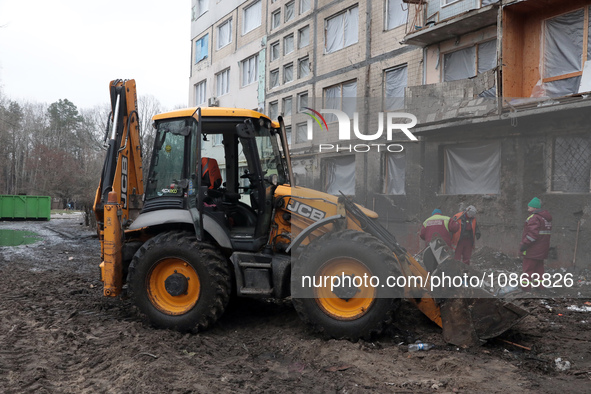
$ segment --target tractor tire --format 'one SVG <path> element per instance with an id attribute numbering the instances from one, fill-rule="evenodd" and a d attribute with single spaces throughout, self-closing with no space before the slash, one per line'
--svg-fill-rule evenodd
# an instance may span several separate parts
<path id="1" fill-rule="evenodd" d="M 130 297 L 141 313 L 146 316 L 150 323 L 157 328 L 174 329 L 183 332 L 191 331 L 195 332 L 204 330 L 219 319 L 228 304 L 231 287 L 230 273 L 226 260 L 212 245 L 197 241 L 195 235 L 188 232 L 167 232 L 158 235 L 147 241 L 135 254 L 130 265 L 128 281 Z"/>
<path id="2" fill-rule="evenodd" d="M 327 234 L 309 244 L 293 266 L 291 286 L 293 304 L 300 318 L 315 332 L 326 338 L 347 339 L 353 341 L 360 339 L 370 340 L 381 333 L 392 321 L 393 312 L 399 305 L 403 290 L 394 290 L 383 287 L 387 277 L 399 275 L 398 264 L 394 255 L 381 241 L 369 234 L 353 230 L 343 230 Z M 377 286 L 344 287 L 331 293 L 330 280 L 327 286 L 304 285 L 304 276 L 311 276 L 321 279 L 327 276 L 363 277 L 365 273 L 369 279 L 373 276 L 378 276 L 381 283 Z"/>

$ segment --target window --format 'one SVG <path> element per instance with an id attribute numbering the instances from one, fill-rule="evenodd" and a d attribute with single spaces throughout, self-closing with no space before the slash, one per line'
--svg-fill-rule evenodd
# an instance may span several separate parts
<path id="1" fill-rule="evenodd" d="M 442 7 L 456 2 L 461 0 L 441 0 L 441 5 Z"/>
<path id="2" fill-rule="evenodd" d="M 270 59 L 270 61 L 273 61 L 279 58 L 280 54 L 280 45 L 279 41 L 276 42 L 271 44 Z"/>
<path id="3" fill-rule="evenodd" d="M 389 153 L 386 157 L 386 164 L 385 168 L 386 172 L 385 181 L 385 188 L 384 193 L 390 195 L 404 195 L 405 193 L 406 160 L 404 151 L 397 153 Z"/>
<path id="4" fill-rule="evenodd" d="M 355 159 L 354 155 L 347 155 L 349 156 L 337 157 L 323 160 L 324 178 L 325 189 L 327 193 L 335 195 L 340 195 L 339 191 L 347 195 L 355 195 Z"/>
<path id="5" fill-rule="evenodd" d="M 292 127 L 290 126 L 285 126 L 286 133 L 286 137 L 288 145 L 291 145 L 292 141 Z"/>
<path id="6" fill-rule="evenodd" d="M 561 15 L 545 20 L 542 57 L 543 75 L 543 86 L 547 96 L 555 97 L 578 93 L 584 62 L 590 58 L 591 52 L 591 40 L 589 40 L 589 24 L 584 23 L 589 14 L 589 7 Z M 584 44 L 587 37 L 587 45 Z"/>
<path id="7" fill-rule="evenodd" d="M 389 30 L 401 25 L 405 25 L 407 21 L 408 11 L 408 4 L 404 5 L 402 0 L 386 0 L 385 21 L 385 30 Z"/>
<path id="8" fill-rule="evenodd" d="M 304 27 L 298 30 L 298 49 L 304 48 L 305 47 L 309 45 L 310 33 L 310 29 L 309 25 Z"/>
<path id="9" fill-rule="evenodd" d="M 298 94 L 297 99 L 297 112 L 303 112 L 308 105 L 308 94 L 309 93 L 306 92 Z"/>
<path id="10" fill-rule="evenodd" d="M 261 26 L 262 20 L 262 2 L 259 0 L 247 7 L 243 11 L 243 24 L 242 35 L 244 35 L 258 27 Z"/>
<path id="11" fill-rule="evenodd" d="M 291 34 L 283 38 L 284 50 L 284 55 L 286 55 L 294 51 L 294 36 L 295 35 Z"/>
<path id="12" fill-rule="evenodd" d="M 258 79 L 258 54 L 256 54 L 242 61 L 242 86 L 246 86 L 257 81 Z"/>
<path id="13" fill-rule="evenodd" d="M 549 187 L 550 191 L 555 191 L 577 193 L 590 193 L 591 155 L 591 140 L 588 135 L 580 135 L 578 136 L 573 136 L 555 137 L 549 150 L 549 158 L 551 177 L 549 180 Z"/>
<path id="14" fill-rule="evenodd" d="M 203 80 L 195 85 L 195 105 L 199 105 L 206 102 L 206 80 Z"/>
<path id="15" fill-rule="evenodd" d="M 229 80 L 230 70 L 229 68 L 225 70 L 224 70 L 216 75 L 216 93 L 218 97 L 227 94 L 229 91 Z"/>
<path id="16" fill-rule="evenodd" d="M 283 83 L 285 84 L 293 81 L 293 63 L 291 63 L 286 65 L 285 65 L 283 69 Z"/>
<path id="17" fill-rule="evenodd" d="M 307 131 L 308 127 L 307 126 L 307 122 L 302 122 L 304 123 L 298 123 L 296 126 L 296 143 L 302 143 L 307 141 Z"/>
<path id="18" fill-rule="evenodd" d="M 491 142 L 489 143 L 474 143 L 446 146 L 444 158 L 445 162 L 444 169 L 445 172 L 444 193 L 453 195 L 462 194 L 500 194 L 501 142 Z"/>
<path id="19" fill-rule="evenodd" d="M 277 119 L 278 115 L 278 101 L 274 101 L 269 103 L 269 117 L 273 120 Z"/>
<path id="20" fill-rule="evenodd" d="M 270 71 L 270 88 L 274 88 L 278 86 L 279 86 L 279 69 L 275 69 L 275 70 Z"/>
<path id="21" fill-rule="evenodd" d="M 204 36 L 199 39 L 195 42 L 195 63 L 197 63 L 204 59 L 208 57 L 208 41 L 209 37 L 207 33 Z"/>
<path id="22" fill-rule="evenodd" d="M 231 42 L 232 34 L 232 20 L 231 18 L 226 21 L 217 27 L 218 32 L 217 49 L 221 49 L 227 45 Z"/>
<path id="23" fill-rule="evenodd" d="M 449 53 L 443 54 L 443 61 L 444 65 L 443 70 L 444 81 L 446 82 L 470 78 L 475 76 L 479 73 L 484 72 L 496 67 L 496 40 L 492 40 L 469 47 L 465 48 Z"/>
<path id="24" fill-rule="evenodd" d="M 223 134 L 214 134 L 212 140 L 212 145 L 215 146 L 223 145 Z M 226 178 L 224 177 L 223 177 L 224 179 Z"/>
<path id="25" fill-rule="evenodd" d="M 299 0 L 299 13 L 302 14 L 310 10 L 311 8 L 311 4 L 312 0 Z"/>
<path id="26" fill-rule="evenodd" d="M 340 110 L 344 112 L 352 119 L 356 108 L 356 94 L 357 84 L 356 80 L 354 80 L 324 88 L 324 104 L 323 108 Z M 324 119 L 328 122 L 333 122 L 337 120 L 336 116 L 332 114 L 326 114 Z"/>
<path id="27" fill-rule="evenodd" d="M 405 89 L 407 85 L 407 65 L 386 70 L 384 73 L 384 111 L 391 111 L 404 108 Z"/>
<path id="28" fill-rule="evenodd" d="M 325 22 L 325 53 L 331 53 L 343 48 L 354 44 L 358 42 L 358 7 L 356 6 L 328 19 Z"/>
<path id="29" fill-rule="evenodd" d="M 283 100 L 283 116 L 286 117 L 291 116 L 292 114 L 292 98 L 290 95 L 289 97 L 285 97 Z"/>
<path id="30" fill-rule="evenodd" d="M 310 71 L 309 57 L 304 57 L 306 58 L 299 59 L 298 62 L 298 78 L 303 78 L 309 75 Z"/>
<path id="31" fill-rule="evenodd" d="M 281 10 L 278 10 L 272 13 L 272 15 L 271 20 L 272 18 L 272 29 L 275 29 L 279 27 L 281 22 Z"/>
<path id="32" fill-rule="evenodd" d="M 209 0 L 197 0 L 196 4 L 197 8 L 197 18 L 204 14 L 204 13 L 208 11 Z"/>
<path id="33" fill-rule="evenodd" d="M 291 1 L 285 5 L 285 22 L 287 22 L 291 20 L 295 17 L 295 1 Z"/>

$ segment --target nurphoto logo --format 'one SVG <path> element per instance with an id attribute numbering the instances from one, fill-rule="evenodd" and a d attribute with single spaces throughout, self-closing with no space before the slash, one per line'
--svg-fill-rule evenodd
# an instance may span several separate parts
<path id="1" fill-rule="evenodd" d="M 362 133 L 359 128 L 359 112 L 353 113 L 353 133 L 356 138 L 363 141 L 375 141 L 383 137 L 384 131 L 384 123 L 386 123 L 386 141 L 392 141 L 394 132 L 401 130 L 410 141 L 418 141 L 417 137 L 409 130 L 417 124 L 417 119 L 415 115 L 409 113 L 397 112 L 379 112 L 378 117 L 378 130 L 371 134 Z M 303 108 L 310 112 L 303 112 L 310 117 L 307 122 L 307 139 L 312 140 L 314 135 L 313 130 L 313 120 L 317 123 L 321 130 L 325 128 L 328 132 L 328 125 L 322 114 L 331 114 L 337 117 L 338 129 L 338 137 L 339 141 L 351 141 L 351 119 L 345 112 L 333 109 L 322 109 L 318 111 L 308 107 Z M 402 152 L 404 148 L 401 144 L 369 143 L 362 144 L 344 145 L 321 143 L 319 146 L 319 152 L 336 151 L 363 152 L 367 152 L 373 149 L 377 149 L 377 151 L 386 150 L 393 153 Z M 404 120 L 410 120 L 410 122 L 404 122 Z"/>

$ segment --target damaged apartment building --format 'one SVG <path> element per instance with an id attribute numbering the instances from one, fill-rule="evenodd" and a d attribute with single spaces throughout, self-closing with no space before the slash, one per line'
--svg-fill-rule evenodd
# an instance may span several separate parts
<path id="1" fill-rule="evenodd" d="M 589 129 L 591 98 L 591 71 L 586 62 L 591 56 L 591 0 L 391 0 L 369 1 L 276 0 L 236 1 L 193 0 L 191 88 L 190 105 L 252 108 L 286 121 L 297 184 L 334 194 L 341 191 L 379 214 L 382 222 L 411 252 L 420 250 L 418 232 L 422 222 L 437 207 L 450 216 L 471 204 L 477 207 L 482 236 L 477 246 L 486 246 L 516 256 L 528 202 L 536 195 L 555 218 L 549 264 L 568 268 L 575 260 L 579 268 L 589 265 L 590 244 L 583 242 L 591 224 L 591 139 Z M 411 130 L 420 141 L 412 142 L 404 133 L 396 132 L 387 140 L 388 113 L 410 113 L 419 121 Z M 351 141 L 340 141 L 336 116 L 324 112 L 325 124 L 314 121 L 308 109 L 343 111 L 351 120 Z M 219 158 L 222 141 L 211 141 L 208 154 Z M 376 135 L 376 139 L 357 138 L 354 125 L 365 135 Z M 392 145 L 403 146 L 403 151 L 386 148 Z"/>

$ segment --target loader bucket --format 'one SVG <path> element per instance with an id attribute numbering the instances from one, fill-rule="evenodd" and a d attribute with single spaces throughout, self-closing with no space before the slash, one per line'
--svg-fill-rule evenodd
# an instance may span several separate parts
<path id="1" fill-rule="evenodd" d="M 442 327 L 444 340 L 449 343 L 462 347 L 480 345 L 508 330 L 530 312 L 517 305 L 515 299 L 503 298 L 495 296 L 498 292 L 486 279 L 486 274 L 454 259 L 451 251 L 441 239 L 435 238 L 430 244 L 423 255 L 423 263 L 431 276 L 431 283 L 440 285 L 431 287 L 431 295 L 440 306 Z"/>

